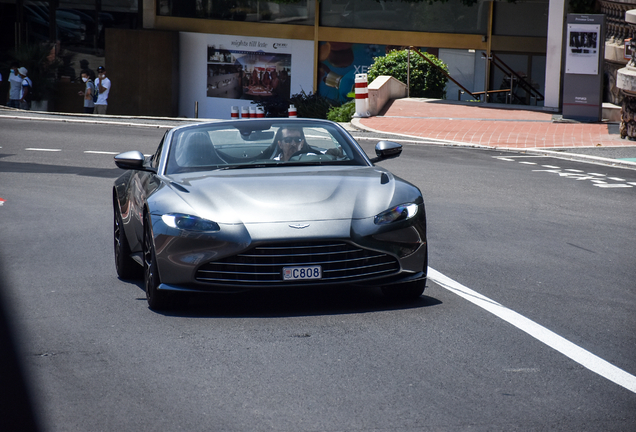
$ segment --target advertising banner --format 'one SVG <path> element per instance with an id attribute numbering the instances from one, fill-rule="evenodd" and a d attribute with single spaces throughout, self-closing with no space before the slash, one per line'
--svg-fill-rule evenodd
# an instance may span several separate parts
<path id="1" fill-rule="evenodd" d="M 291 60 L 291 54 L 259 51 L 235 50 L 229 50 L 211 45 L 208 47 L 207 84 L 207 96 L 234 99 L 248 99 L 252 100 L 274 96 L 280 96 L 286 99 L 290 98 Z"/>
<path id="2" fill-rule="evenodd" d="M 278 96 L 287 98 L 302 91 L 309 93 L 313 91 L 313 60 L 314 46 L 312 41 L 181 32 L 180 37 L 180 84 L 179 115 L 185 117 L 194 117 L 195 103 L 198 107 L 199 117 L 218 119 L 230 119 L 232 107 L 256 107 L 251 102 Z"/>
<path id="3" fill-rule="evenodd" d="M 386 52 L 386 46 L 382 45 L 360 44 L 333 42 L 321 42 L 319 48 L 318 83 L 318 93 L 335 101 L 343 103 L 347 101 L 347 94 L 353 92 L 353 87 L 356 74 L 367 73 L 368 69 L 374 62 L 374 57 L 384 56 Z"/>

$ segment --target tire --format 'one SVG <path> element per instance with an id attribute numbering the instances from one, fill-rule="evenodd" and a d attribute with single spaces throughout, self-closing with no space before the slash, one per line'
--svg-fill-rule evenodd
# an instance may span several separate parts
<path id="1" fill-rule="evenodd" d="M 171 293 L 160 292 L 157 288 L 161 284 L 157 265 L 150 220 L 146 218 L 144 224 L 143 254 L 144 270 L 144 287 L 149 308 L 153 310 L 166 310 L 171 308 L 172 304 Z"/>
<path id="2" fill-rule="evenodd" d="M 397 300 L 401 301 L 414 300 L 420 297 L 424 291 L 426 283 L 426 279 L 394 285 L 381 288 L 383 295 L 390 300 Z"/>
<path id="3" fill-rule="evenodd" d="M 131 251 L 123 226 L 123 222 L 120 211 L 116 203 L 114 203 L 114 250 L 116 270 L 119 277 L 124 280 L 133 279 L 138 279 L 141 275 L 141 268 L 131 257 Z"/>

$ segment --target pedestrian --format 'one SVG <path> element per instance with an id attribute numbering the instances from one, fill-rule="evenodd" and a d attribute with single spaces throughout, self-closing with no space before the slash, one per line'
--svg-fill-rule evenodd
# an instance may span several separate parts
<path id="1" fill-rule="evenodd" d="M 31 110 L 31 105 L 33 93 L 33 84 L 30 78 L 28 78 L 28 70 L 24 67 L 20 67 L 18 70 L 18 74 L 22 77 L 21 85 L 20 104 L 20 108 L 24 110 Z"/>
<path id="2" fill-rule="evenodd" d="M 77 92 L 79 95 L 84 97 L 84 113 L 89 114 L 93 114 L 94 110 L 94 101 L 93 97 L 95 93 L 95 86 L 91 78 L 90 71 L 85 69 L 81 71 L 81 78 L 85 85 L 85 90 Z"/>
<path id="3" fill-rule="evenodd" d="M 111 82 L 106 76 L 106 70 L 103 66 L 99 66 L 97 70 L 98 72 L 98 77 L 95 81 L 95 86 L 98 96 L 97 100 L 94 106 L 94 114 L 106 114 L 107 108 L 107 102 L 111 86 Z"/>
<path id="4" fill-rule="evenodd" d="M 18 74 L 19 65 L 16 61 L 11 64 L 8 80 L 9 84 L 8 106 L 12 108 L 20 108 L 20 94 L 22 90 L 22 84 L 23 78 Z"/>

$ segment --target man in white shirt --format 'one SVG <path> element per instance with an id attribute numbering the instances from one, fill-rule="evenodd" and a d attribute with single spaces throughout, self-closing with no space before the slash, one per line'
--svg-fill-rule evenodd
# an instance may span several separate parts
<path id="1" fill-rule="evenodd" d="M 98 77 L 95 81 L 95 86 L 97 91 L 98 97 L 95 103 L 94 108 L 94 114 L 106 114 L 107 108 L 107 102 L 111 86 L 111 82 L 106 76 L 106 70 L 103 66 L 99 66 L 97 70 L 98 74 Z"/>

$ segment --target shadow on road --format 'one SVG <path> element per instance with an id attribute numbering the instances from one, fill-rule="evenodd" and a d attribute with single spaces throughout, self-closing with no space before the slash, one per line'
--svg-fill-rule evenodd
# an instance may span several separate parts
<path id="1" fill-rule="evenodd" d="M 378 288 L 365 288 L 349 286 L 331 287 L 314 286 L 299 288 L 268 288 L 233 294 L 180 294 L 176 297 L 175 306 L 172 310 L 156 312 L 168 316 L 191 317 L 196 318 L 207 317 L 222 318 L 261 317 L 265 318 L 349 314 L 421 308 L 439 305 L 442 302 L 425 294 L 415 300 L 407 301 L 390 300 L 383 296 Z M 143 291 L 143 282 L 135 284 Z M 146 301 L 145 296 L 140 296 L 139 301 Z"/>

